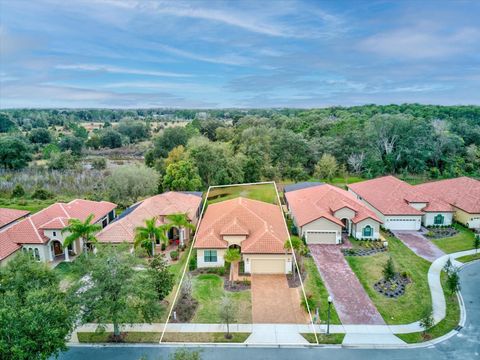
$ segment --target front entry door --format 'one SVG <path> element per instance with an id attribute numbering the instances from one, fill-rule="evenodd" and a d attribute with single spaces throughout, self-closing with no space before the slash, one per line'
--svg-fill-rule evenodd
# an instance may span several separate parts
<path id="1" fill-rule="evenodd" d="M 63 251 L 59 242 L 58 241 L 54 241 L 56 242 L 53 242 L 54 252 L 55 256 L 61 255 L 63 252 Z"/>

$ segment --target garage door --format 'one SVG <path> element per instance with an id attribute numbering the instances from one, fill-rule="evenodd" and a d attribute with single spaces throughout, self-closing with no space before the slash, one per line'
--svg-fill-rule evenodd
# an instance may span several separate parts
<path id="1" fill-rule="evenodd" d="M 402 218 L 390 218 L 392 219 L 387 219 L 386 224 L 385 224 L 388 229 L 393 230 L 419 230 L 420 228 L 421 222 L 416 219 Z"/>
<path id="2" fill-rule="evenodd" d="M 285 274 L 285 259 L 251 259 L 251 274 Z"/>
<path id="3" fill-rule="evenodd" d="M 480 218 L 471 218 L 468 223 L 468 227 L 471 228 L 480 228 Z"/>
<path id="4" fill-rule="evenodd" d="M 336 244 L 336 239 L 337 235 L 336 232 L 332 231 L 308 231 L 306 234 L 306 243 L 309 244 Z"/>

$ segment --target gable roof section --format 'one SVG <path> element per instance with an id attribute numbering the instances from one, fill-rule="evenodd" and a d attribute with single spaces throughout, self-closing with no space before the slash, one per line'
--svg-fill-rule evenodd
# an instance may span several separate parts
<path id="1" fill-rule="evenodd" d="M 2 228 L 26 216 L 31 213 L 29 211 L 13 209 L 4 208 L 0 208 L 0 228 Z"/>
<path id="2" fill-rule="evenodd" d="M 375 213 L 363 204 L 352 194 L 335 186 L 324 184 L 325 185 L 300 190 L 288 193 L 286 195 L 289 207 L 296 221 L 298 226 L 302 226 L 318 219 L 324 218 L 343 227 L 343 224 L 340 219 L 336 218 L 333 214 L 337 211 L 343 208 L 349 208 L 355 212 L 355 216 L 352 220 L 355 224 L 367 218 L 371 218 L 377 222 L 382 223 Z"/>
<path id="3" fill-rule="evenodd" d="M 426 212 L 432 211 L 447 212 L 452 212 L 453 210 L 449 204 L 420 190 L 413 186 L 393 176 L 382 177 L 349 185 L 348 187 L 383 214 L 386 215 L 414 215 L 419 216 Z M 408 202 L 415 203 L 428 203 L 424 209 L 418 210 L 411 206 Z"/>
<path id="4" fill-rule="evenodd" d="M 480 181 L 467 177 L 458 177 L 460 178 L 442 180 L 416 185 L 415 188 L 418 189 L 431 196 L 439 198 L 448 203 L 469 213 L 480 213 Z"/>
<path id="5" fill-rule="evenodd" d="M 228 244 L 222 237 L 225 231 L 229 232 L 231 227 L 235 228 L 234 232 L 238 232 L 236 228 L 241 226 L 241 231 L 248 232 L 248 237 L 241 243 L 241 253 L 248 253 L 275 254 L 281 253 L 285 253 L 284 244 L 289 235 L 286 229 L 282 212 L 278 205 L 271 204 L 260 201 L 240 197 L 233 199 L 224 201 L 209 205 L 201 222 L 194 247 L 199 249 L 218 248 L 227 248 Z"/>
<path id="6" fill-rule="evenodd" d="M 168 215 L 180 213 L 186 213 L 188 218 L 192 221 L 196 216 L 197 211 L 203 199 L 196 194 L 178 192 L 167 192 L 146 199 L 139 203 L 132 205 L 132 207 L 126 210 L 127 214 L 121 216 L 115 221 L 110 224 L 97 234 L 97 238 L 100 242 L 117 243 L 126 241 L 133 242 L 135 235 L 135 228 L 139 226 L 143 226 L 146 220 L 156 217 L 158 226 L 163 224 L 161 217 Z"/>

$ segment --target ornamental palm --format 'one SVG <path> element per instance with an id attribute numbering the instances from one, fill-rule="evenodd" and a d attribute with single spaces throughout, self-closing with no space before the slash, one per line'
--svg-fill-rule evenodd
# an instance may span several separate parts
<path id="1" fill-rule="evenodd" d="M 168 241 L 165 234 L 166 228 L 165 226 L 157 226 L 156 223 L 157 220 L 154 216 L 153 218 L 145 220 L 145 227 L 140 226 L 135 228 L 135 235 L 134 246 L 135 248 L 142 247 L 146 249 L 149 256 L 154 255 L 154 248 L 156 240 L 159 240 L 164 243 Z"/>
<path id="2" fill-rule="evenodd" d="M 224 252 L 224 260 L 227 262 L 231 263 L 230 269 L 229 280 L 233 282 L 233 273 L 232 268 L 233 270 L 233 265 L 241 260 L 241 256 L 240 251 L 238 248 L 230 248 Z"/>
<path id="3" fill-rule="evenodd" d="M 94 234 L 103 228 L 98 224 L 93 224 L 90 222 L 94 219 L 94 214 L 90 214 L 83 222 L 78 219 L 72 219 L 74 218 L 68 220 L 68 226 L 62 229 L 62 234 L 66 232 L 70 233 L 64 240 L 63 245 L 65 248 L 69 246 L 74 243 L 78 239 L 83 239 L 84 243 L 84 250 L 85 252 L 88 244 L 96 244 L 97 240 Z"/>
<path id="4" fill-rule="evenodd" d="M 166 219 L 170 221 L 167 225 L 168 229 L 169 229 L 174 226 L 180 228 L 178 229 L 182 229 L 186 228 L 191 230 L 195 230 L 195 225 L 191 224 L 186 213 L 179 213 L 175 214 L 171 214 L 166 216 Z M 184 240 L 182 235 L 180 238 L 180 245 L 185 245 L 183 244 Z"/>

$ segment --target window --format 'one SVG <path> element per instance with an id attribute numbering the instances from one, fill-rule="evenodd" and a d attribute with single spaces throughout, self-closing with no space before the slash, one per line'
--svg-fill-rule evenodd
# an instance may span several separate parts
<path id="1" fill-rule="evenodd" d="M 217 251 L 215 250 L 205 250 L 204 253 L 204 262 L 217 262 Z"/>
<path id="2" fill-rule="evenodd" d="M 56 231 L 53 231 L 53 236 L 56 237 Z"/>
<path id="3" fill-rule="evenodd" d="M 372 235 L 372 227 L 369 225 L 368 225 L 363 228 L 363 236 L 366 237 L 371 237 Z"/>
<path id="4" fill-rule="evenodd" d="M 34 254 L 35 260 L 40 261 L 40 257 L 38 248 L 35 248 L 34 250 Z"/>
<path id="5" fill-rule="evenodd" d="M 442 225 L 444 222 L 444 216 L 441 214 L 439 214 L 435 216 L 434 220 L 434 224 L 437 225 Z"/>

